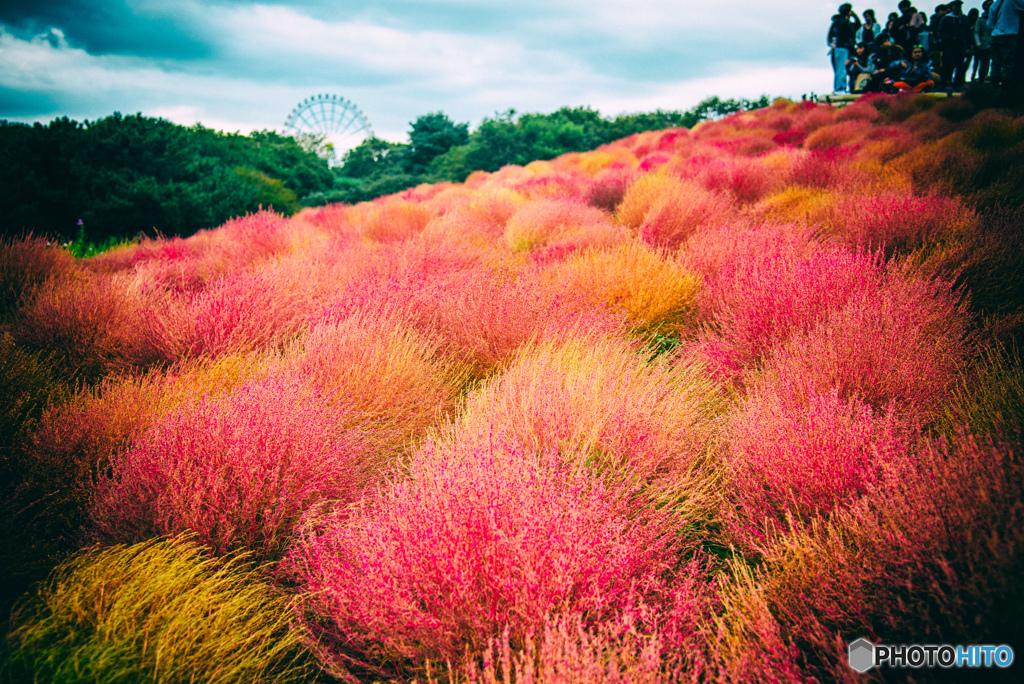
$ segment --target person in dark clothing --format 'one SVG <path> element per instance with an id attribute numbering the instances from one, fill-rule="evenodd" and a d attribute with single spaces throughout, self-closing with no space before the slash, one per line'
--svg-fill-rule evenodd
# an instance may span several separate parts
<path id="1" fill-rule="evenodd" d="M 897 24 L 898 20 L 898 16 L 895 12 L 889 14 L 885 26 L 876 39 L 876 45 L 880 45 L 887 41 L 896 45 L 900 35 L 900 30 Z"/>
<path id="2" fill-rule="evenodd" d="M 851 93 L 860 93 L 865 92 L 869 85 L 873 72 L 870 48 L 867 43 L 860 42 L 855 49 L 855 54 L 847 62 L 847 70 L 849 79 L 850 89 Z"/>
<path id="3" fill-rule="evenodd" d="M 939 26 L 943 17 L 948 13 L 947 7 L 944 3 L 936 6 L 934 12 L 930 18 L 929 23 L 929 54 L 933 67 L 941 72 L 943 62 L 942 55 L 941 41 L 939 37 Z"/>
<path id="4" fill-rule="evenodd" d="M 904 57 L 903 51 L 898 45 L 894 45 L 886 36 L 882 43 L 876 50 L 872 56 L 872 77 L 867 89 L 871 92 L 882 92 L 885 80 L 897 74 L 900 68 L 892 66 L 898 64 Z"/>
<path id="5" fill-rule="evenodd" d="M 868 9 L 862 12 L 863 22 L 861 27 L 856 32 L 856 44 L 864 43 L 869 45 L 874 42 L 883 28 L 878 24 L 873 9 Z"/>
<path id="6" fill-rule="evenodd" d="M 834 92 L 839 93 L 848 91 L 846 62 L 854 48 L 856 31 L 861 27 L 861 21 L 852 10 L 852 5 L 847 2 L 839 6 L 837 15 L 834 15 L 828 34 L 828 40 L 831 50 L 834 73 Z"/>
<path id="7" fill-rule="evenodd" d="M 892 64 L 893 75 L 885 80 L 886 85 L 900 92 L 925 92 L 931 89 L 935 83 L 930 61 L 926 58 L 923 47 L 919 45 L 912 48 L 910 60 L 901 60 Z"/>
<path id="8" fill-rule="evenodd" d="M 970 73 L 972 83 L 976 76 L 979 66 L 978 60 L 976 54 L 976 47 L 974 37 L 976 24 L 980 15 L 980 11 L 976 8 L 972 8 L 966 15 L 965 48 L 965 56 L 964 69 L 965 77 Z"/>
<path id="9" fill-rule="evenodd" d="M 908 54 L 916 42 L 916 32 L 912 27 L 912 22 L 914 13 L 911 0 L 901 0 L 898 5 L 900 13 L 894 23 L 895 34 L 891 36 L 896 44 L 903 49 L 905 54 Z"/>
<path id="10" fill-rule="evenodd" d="M 975 65 L 978 71 L 977 75 L 972 74 L 972 82 L 984 83 L 988 77 L 991 57 L 991 30 L 988 25 L 989 12 L 994 0 L 985 0 L 982 4 L 982 13 L 975 25 L 974 33 L 975 45 Z"/>
<path id="11" fill-rule="evenodd" d="M 951 10 L 942 19 L 939 25 L 939 37 L 942 53 L 941 82 L 947 93 L 951 93 L 954 88 L 963 89 L 965 82 L 965 62 L 967 39 L 967 20 L 962 11 L 962 0 L 954 0 L 946 5 Z"/>
<path id="12" fill-rule="evenodd" d="M 942 18 L 948 13 L 948 7 L 944 4 L 939 4 L 934 8 L 934 12 L 929 19 L 929 30 L 933 36 L 938 36 L 938 28 Z"/>

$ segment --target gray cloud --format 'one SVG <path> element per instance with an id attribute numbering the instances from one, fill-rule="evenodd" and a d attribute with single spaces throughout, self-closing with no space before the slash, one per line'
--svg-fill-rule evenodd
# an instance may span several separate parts
<path id="1" fill-rule="evenodd" d="M 203 25 L 190 16 L 177 13 L 177 3 L 132 2 L 128 0 L 6 0 L 0 8 L 0 22 L 13 34 L 23 38 L 46 33 L 53 27 L 62 31 L 69 44 L 96 55 L 116 54 L 179 60 L 191 60 L 211 57 L 215 51 Z"/>

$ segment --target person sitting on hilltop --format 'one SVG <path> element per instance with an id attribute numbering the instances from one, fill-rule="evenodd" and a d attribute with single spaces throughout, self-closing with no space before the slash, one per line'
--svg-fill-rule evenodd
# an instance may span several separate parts
<path id="1" fill-rule="evenodd" d="M 904 53 L 898 45 L 894 45 L 888 37 L 883 37 L 881 45 L 877 47 L 872 56 L 872 60 L 870 65 L 872 76 L 867 88 L 868 92 L 882 92 L 884 81 L 900 72 L 899 62 L 904 59 Z"/>
<path id="2" fill-rule="evenodd" d="M 851 59 L 847 60 L 847 69 L 851 91 L 853 93 L 862 93 L 867 91 L 874 71 L 871 49 L 867 43 L 861 42 L 855 49 L 855 53 Z"/>
<path id="3" fill-rule="evenodd" d="M 925 56 L 923 46 L 917 45 L 912 48 L 910 60 L 899 60 L 891 65 L 892 76 L 886 79 L 885 83 L 890 92 L 926 92 L 934 87 L 936 75 L 932 71 L 931 63 Z"/>

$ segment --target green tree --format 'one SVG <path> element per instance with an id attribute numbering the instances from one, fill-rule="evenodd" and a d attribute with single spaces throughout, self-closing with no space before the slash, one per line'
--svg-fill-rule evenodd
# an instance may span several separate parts
<path id="1" fill-rule="evenodd" d="M 347 153 L 336 173 L 335 190 L 305 196 L 302 203 L 311 206 L 333 201 L 356 202 L 399 191 L 423 182 L 451 181 L 460 182 L 475 170 L 493 172 L 508 164 L 524 165 L 536 160 L 550 159 L 569 152 L 586 151 L 638 132 L 675 127 L 691 127 L 702 121 L 717 118 L 738 111 L 768 106 L 770 100 L 765 95 L 757 100 L 725 100 L 712 96 L 686 112 L 658 110 L 650 113 L 623 114 L 610 120 L 589 107 L 563 108 L 549 114 L 519 114 L 513 108 L 484 119 L 476 130 L 465 134 L 465 124 L 455 124 L 442 112 L 423 115 L 412 124 L 409 145 L 371 139 Z"/>
<path id="2" fill-rule="evenodd" d="M 433 160 L 453 147 L 465 144 L 469 140 L 468 123 L 453 123 L 447 115 L 440 111 L 421 116 L 411 124 L 409 152 L 407 156 L 406 171 L 410 173 L 423 173 Z"/>
<path id="3" fill-rule="evenodd" d="M 4 235 L 34 232 L 69 241 L 84 229 L 85 239 L 97 243 L 148 232 L 185 235 L 223 223 L 228 218 L 272 204 L 280 213 L 292 213 L 300 207 L 296 197 L 331 191 L 336 180 L 325 160 L 293 139 L 268 130 L 245 135 L 220 133 L 200 126 L 182 127 L 165 120 L 117 114 L 96 121 L 80 123 L 63 118 L 46 125 L 27 125 L 0 121 L 0 229 Z"/>

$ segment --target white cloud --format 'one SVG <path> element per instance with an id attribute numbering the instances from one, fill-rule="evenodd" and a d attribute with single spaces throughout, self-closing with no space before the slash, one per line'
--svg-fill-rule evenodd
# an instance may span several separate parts
<path id="1" fill-rule="evenodd" d="M 459 18 L 475 4 L 464 0 L 416 4 L 416 10 L 438 16 L 429 30 L 385 19 L 410 7 L 409 2 L 379 2 L 381 12 L 347 11 L 348 4 L 319 5 L 315 14 L 299 4 L 205 4 L 195 0 L 157 5 L 145 0 L 146 11 L 156 7 L 179 25 L 194 26 L 211 48 L 209 57 L 177 60 L 91 54 L 66 44 L 61 33 L 24 41 L 0 29 L 0 88 L 45 95 L 57 110 L 39 112 L 36 121 L 61 115 L 92 119 L 116 111 L 135 112 L 232 131 L 280 127 L 291 108 L 309 94 L 328 91 L 350 98 L 368 115 L 378 135 L 393 140 L 405 139 L 410 121 L 429 111 L 444 110 L 453 118 L 476 125 L 484 117 L 513 106 L 520 111 L 551 111 L 561 106 L 591 105 L 608 115 L 621 112 L 687 108 L 708 96 L 756 98 L 762 94 L 790 95 L 827 90 L 832 79 L 822 43 L 833 3 L 725 0 L 715 3 L 682 3 L 677 0 L 561 0 L 526 0 L 516 5 L 498 5 L 477 25 Z M 697 58 L 682 59 L 671 50 L 700 42 Z M 821 53 L 812 63 L 799 56 Z"/>
<path id="2" fill-rule="evenodd" d="M 820 68 L 797 65 L 785 67 L 762 68 L 746 65 L 737 65 L 736 69 L 728 75 L 663 84 L 655 88 L 649 93 L 632 97 L 622 97 L 600 93 L 594 93 L 595 106 L 607 115 L 628 112 L 652 111 L 657 108 L 688 109 L 711 95 L 716 95 L 724 99 L 755 99 L 763 95 L 798 98 L 805 94 L 829 91 L 833 72 L 829 67 Z"/>

